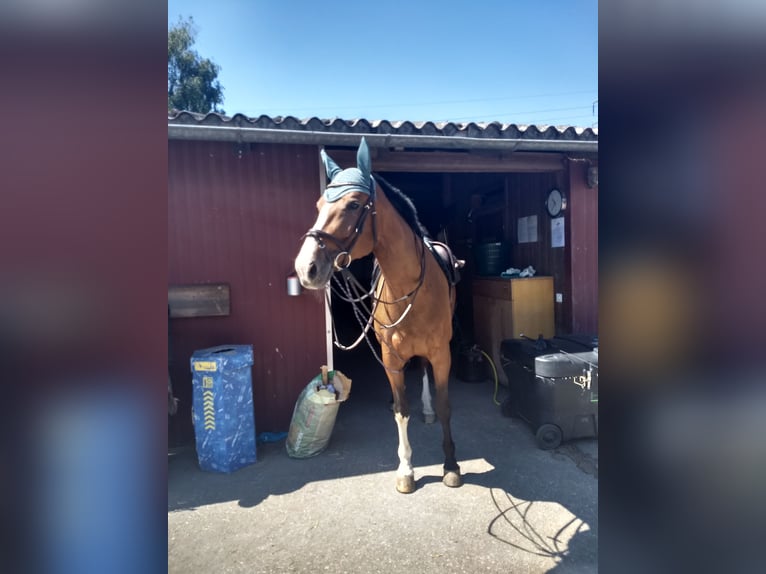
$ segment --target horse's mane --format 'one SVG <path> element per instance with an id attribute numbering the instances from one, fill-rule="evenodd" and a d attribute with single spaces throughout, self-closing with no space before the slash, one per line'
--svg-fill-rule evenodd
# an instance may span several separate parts
<path id="1" fill-rule="evenodd" d="M 374 178 L 381 186 L 386 196 L 397 211 L 411 228 L 416 235 L 422 238 L 429 238 L 429 232 L 423 225 L 418 218 L 417 211 L 412 201 L 400 190 L 384 179 L 379 173 L 375 173 Z"/>

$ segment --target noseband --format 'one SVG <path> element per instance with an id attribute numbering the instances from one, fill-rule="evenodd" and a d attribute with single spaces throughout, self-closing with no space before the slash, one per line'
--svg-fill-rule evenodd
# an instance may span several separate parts
<path id="1" fill-rule="evenodd" d="M 348 268 L 351 262 L 351 258 L 350 254 L 362 233 L 364 224 L 368 215 L 372 215 L 373 248 L 376 242 L 376 227 L 374 205 L 374 200 L 371 195 L 367 202 L 362 208 L 353 232 L 347 239 L 339 239 L 333 235 L 318 229 L 311 229 L 301 237 L 301 241 L 308 237 L 315 239 L 320 249 L 326 249 L 326 241 L 335 245 L 340 251 L 336 256 L 333 262 L 333 266 L 336 271 Z"/>

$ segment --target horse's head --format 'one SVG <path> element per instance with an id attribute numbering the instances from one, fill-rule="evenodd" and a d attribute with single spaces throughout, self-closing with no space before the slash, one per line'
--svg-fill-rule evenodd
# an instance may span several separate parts
<path id="1" fill-rule="evenodd" d="M 374 218 L 375 182 L 371 175 L 371 166 L 369 150 L 363 137 L 357 153 L 357 167 L 343 170 L 322 150 L 321 155 L 329 182 L 323 194 L 317 203 L 318 216 L 313 226 L 305 235 L 302 247 L 295 261 L 295 269 L 302 285 L 309 289 L 321 289 L 327 285 L 334 271 L 347 267 L 351 261 L 365 256 L 371 252 L 374 246 L 375 224 Z"/>

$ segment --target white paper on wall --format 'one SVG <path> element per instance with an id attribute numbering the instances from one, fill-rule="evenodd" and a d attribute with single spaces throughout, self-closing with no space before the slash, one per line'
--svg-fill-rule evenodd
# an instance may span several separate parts
<path id="1" fill-rule="evenodd" d="M 518 230 L 517 234 L 518 238 L 518 243 L 538 242 L 537 216 L 535 215 L 523 217 L 518 218 Z"/>
<path id="2" fill-rule="evenodd" d="M 564 217 L 559 217 L 551 220 L 551 238 L 553 248 L 561 247 L 565 247 L 565 226 Z"/>

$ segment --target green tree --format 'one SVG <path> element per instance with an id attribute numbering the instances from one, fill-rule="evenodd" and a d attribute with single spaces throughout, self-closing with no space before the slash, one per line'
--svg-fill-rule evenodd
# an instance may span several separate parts
<path id="1" fill-rule="evenodd" d="M 201 57 L 193 48 L 197 35 L 197 31 L 192 18 L 185 19 L 179 18 L 178 22 L 168 29 L 168 111 L 174 109 L 202 113 L 213 112 L 226 113 L 220 106 L 223 102 L 223 88 L 217 78 L 221 67 L 209 59 Z"/>

